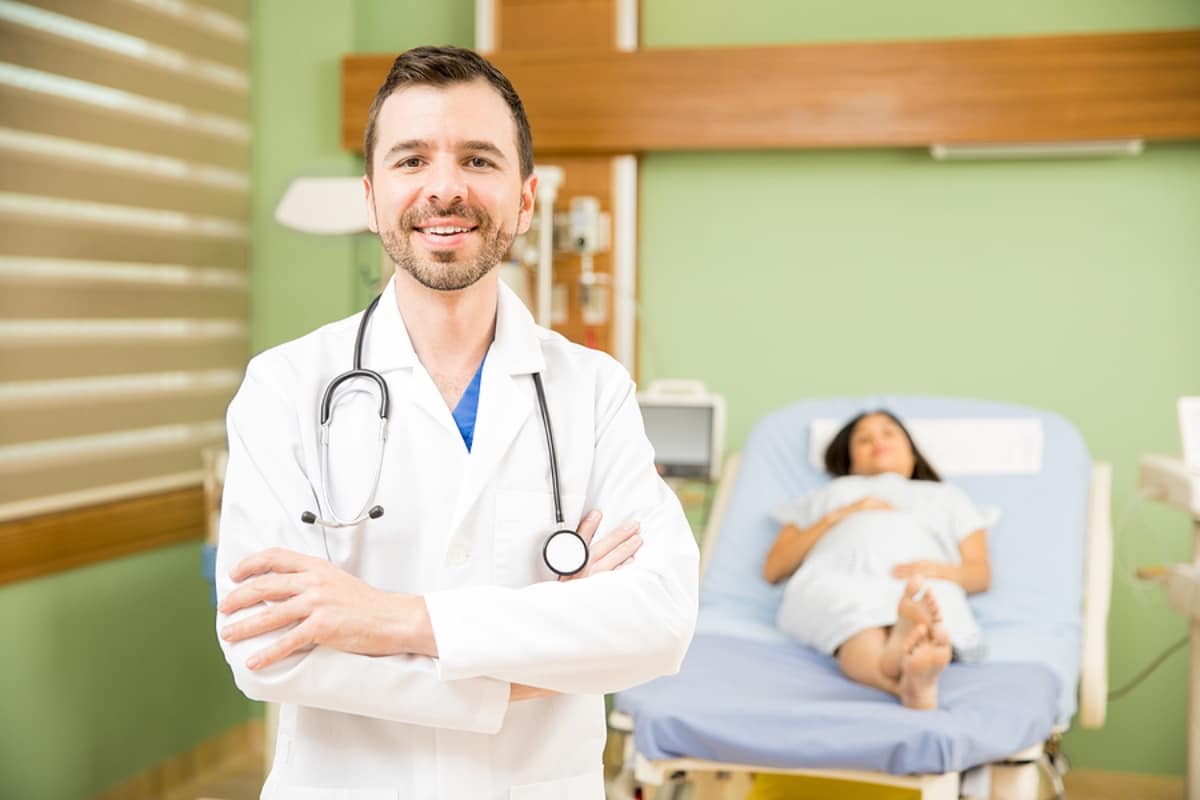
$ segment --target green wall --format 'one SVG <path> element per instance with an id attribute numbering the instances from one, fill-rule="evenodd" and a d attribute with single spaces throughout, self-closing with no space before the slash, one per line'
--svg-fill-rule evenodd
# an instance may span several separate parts
<path id="1" fill-rule="evenodd" d="M 236 692 L 216 640 L 208 587 L 200 574 L 200 544 L 184 544 L 0 588 L 0 639 L 3 643 L 0 678 L 0 798 L 87 798 L 246 719 L 249 703 Z"/>

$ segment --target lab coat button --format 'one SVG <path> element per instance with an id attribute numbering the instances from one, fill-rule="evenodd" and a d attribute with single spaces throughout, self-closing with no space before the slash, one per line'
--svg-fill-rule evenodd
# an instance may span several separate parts
<path id="1" fill-rule="evenodd" d="M 469 553 L 465 546 L 458 544 L 454 544 L 450 549 L 447 558 L 447 563 L 456 566 L 466 563 L 469 557 Z"/>

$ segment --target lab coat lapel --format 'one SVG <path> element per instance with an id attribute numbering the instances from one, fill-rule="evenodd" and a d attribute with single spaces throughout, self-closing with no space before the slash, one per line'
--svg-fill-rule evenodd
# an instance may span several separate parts
<path id="1" fill-rule="evenodd" d="M 537 328 L 524 304 L 501 282 L 495 339 L 484 365 L 472 449 L 451 528 L 457 527 L 477 501 L 498 470 L 505 455 L 524 426 L 533 420 L 537 410 L 535 389 L 530 374 L 543 371 L 544 362 Z"/>
<path id="2" fill-rule="evenodd" d="M 374 313 L 364 345 L 364 366 L 377 370 L 382 374 L 395 369 L 413 369 L 408 386 L 408 398 L 416 409 L 420 409 L 432 419 L 458 436 L 457 428 L 443 398 L 425 369 L 420 366 L 405 324 L 400 314 L 396 298 L 394 276 L 383 291 L 379 304 Z M 392 409 L 397 410 L 397 398 L 392 399 Z"/>

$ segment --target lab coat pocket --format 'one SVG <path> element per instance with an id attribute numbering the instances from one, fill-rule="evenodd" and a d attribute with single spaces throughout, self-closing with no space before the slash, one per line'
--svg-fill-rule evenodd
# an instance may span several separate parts
<path id="1" fill-rule="evenodd" d="M 564 525 L 560 526 L 555 519 L 553 494 L 547 491 L 497 491 L 493 560 L 495 581 L 502 586 L 519 587 L 542 581 L 553 580 L 557 577 L 546 565 L 543 556 L 543 548 L 549 536 L 561 527 L 575 530 L 582 514 L 584 495 L 562 494 Z"/>
<path id="2" fill-rule="evenodd" d="M 602 765 L 592 770 L 569 778 L 510 787 L 509 800 L 604 800 L 605 796 Z"/>

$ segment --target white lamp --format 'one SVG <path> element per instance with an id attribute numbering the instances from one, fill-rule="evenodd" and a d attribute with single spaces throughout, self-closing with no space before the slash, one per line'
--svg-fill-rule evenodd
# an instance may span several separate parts
<path id="1" fill-rule="evenodd" d="M 344 235 L 368 231 L 368 216 L 361 177 L 300 177 L 291 182 L 275 210 L 275 220 L 286 227 L 305 232 L 324 235 Z"/>

